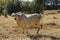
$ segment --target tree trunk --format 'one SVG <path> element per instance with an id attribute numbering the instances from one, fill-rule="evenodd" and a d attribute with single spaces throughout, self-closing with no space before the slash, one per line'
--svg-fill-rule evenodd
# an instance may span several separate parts
<path id="1" fill-rule="evenodd" d="M 4 14 L 6 18 L 8 18 L 7 14 Z"/>

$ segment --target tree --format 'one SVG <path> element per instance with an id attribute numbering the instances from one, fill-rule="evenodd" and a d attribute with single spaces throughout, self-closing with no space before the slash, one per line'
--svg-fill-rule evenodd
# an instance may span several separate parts
<path id="1" fill-rule="evenodd" d="M 10 16 L 13 12 L 14 13 L 19 12 L 21 9 L 20 4 L 19 0 L 18 2 L 17 0 L 15 4 L 14 1 L 9 1 L 6 6 L 6 9 Z"/>
<path id="2" fill-rule="evenodd" d="M 35 3 L 34 8 L 35 12 L 39 13 L 43 11 L 44 5 L 43 4 L 43 0 L 35 0 Z"/>
<path id="3" fill-rule="evenodd" d="M 15 8 L 13 7 L 15 7 L 14 3 L 10 1 L 11 2 L 8 2 L 5 9 L 8 11 L 6 12 L 10 14 L 8 15 L 11 15 L 11 13 L 15 12 Z"/>
<path id="4" fill-rule="evenodd" d="M 17 1 L 15 5 L 15 12 L 17 12 L 21 11 L 21 8 L 20 1 Z"/>

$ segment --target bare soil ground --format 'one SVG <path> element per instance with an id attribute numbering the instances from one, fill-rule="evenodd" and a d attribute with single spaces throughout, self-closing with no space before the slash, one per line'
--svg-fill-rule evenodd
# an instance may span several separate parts
<path id="1" fill-rule="evenodd" d="M 37 31 L 36 29 L 31 29 L 31 30 L 28 30 L 28 33 L 30 33 L 31 35 L 26 36 L 26 34 L 23 34 L 21 33 L 22 30 L 21 31 L 13 17 L 10 16 L 8 16 L 8 18 L 5 18 L 4 16 L 0 16 L 0 40 L 33 40 L 34 39 L 35 40 L 34 38 L 38 37 L 39 38 L 39 40 L 53 40 L 54 39 L 58 40 L 59 39 L 60 40 L 60 14 L 48 14 L 48 15 L 43 15 L 42 19 L 40 20 L 40 24 L 44 26 L 42 26 L 42 29 L 39 30 L 39 35 L 36 36 L 33 35 L 36 34 Z M 31 39 L 31 36 L 33 39 Z M 37 38 L 36 40 L 38 40 Z M 39 35 L 41 35 L 39 36 Z M 31 35 L 32 35 L 32 36 Z"/>

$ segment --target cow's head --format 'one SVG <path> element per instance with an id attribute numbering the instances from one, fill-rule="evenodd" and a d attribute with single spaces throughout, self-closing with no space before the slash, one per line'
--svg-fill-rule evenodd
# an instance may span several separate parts
<path id="1" fill-rule="evenodd" d="M 18 14 L 15 14 L 14 19 L 15 21 L 17 18 L 20 19 L 23 17 L 27 17 L 22 13 Z"/>

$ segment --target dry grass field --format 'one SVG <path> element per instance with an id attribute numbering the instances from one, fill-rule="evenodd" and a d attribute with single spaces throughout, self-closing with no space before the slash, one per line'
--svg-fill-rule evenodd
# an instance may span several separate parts
<path id="1" fill-rule="evenodd" d="M 3 16 L 0 17 L 0 40 L 21 40 L 21 38 L 23 39 L 24 38 L 25 39 L 26 37 L 25 35 L 22 34 L 20 34 L 20 30 L 19 30 L 19 27 L 17 26 L 16 22 L 13 17 L 8 16 L 8 18 L 6 18 Z M 22 37 L 22 35 L 24 36 Z M 20 38 L 19 38 L 20 37 Z M 25 37 L 25 38 L 24 37 Z"/>
<path id="2" fill-rule="evenodd" d="M 42 19 L 40 21 L 41 26 L 42 24 L 42 29 L 39 30 L 39 35 L 41 35 L 43 37 L 38 39 L 41 40 L 60 40 L 59 37 L 60 39 L 60 14 L 46 14 L 48 15 L 43 15 Z M 30 38 L 25 35 L 27 34 L 22 34 L 21 32 L 22 30 L 21 31 L 17 24 L 13 17 L 9 16 L 8 17 L 8 18 L 3 17 L 5 16 L 0 16 L 0 40 L 32 40 Z M 30 29 L 32 30 L 28 30 L 28 33 L 33 34 L 31 35 L 36 34 L 36 31 L 38 30 L 34 29 Z M 37 38 L 36 40 L 38 40 Z"/>

